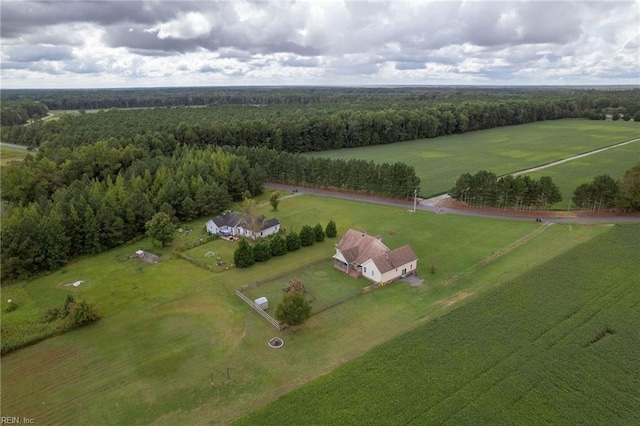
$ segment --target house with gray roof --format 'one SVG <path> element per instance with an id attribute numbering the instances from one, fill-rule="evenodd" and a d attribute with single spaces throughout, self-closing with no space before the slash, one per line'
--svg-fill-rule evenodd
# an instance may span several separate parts
<path id="1" fill-rule="evenodd" d="M 253 239 L 262 238 L 278 233 L 280 230 L 280 222 L 274 218 L 268 219 L 263 215 L 257 216 L 247 215 L 237 211 L 231 211 L 211 219 L 205 225 L 208 233 L 226 238 L 233 237 L 245 237 Z"/>
<path id="2" fill-rule="evenodd" d="M 349 229 L 336 245 L 336 252 L 333 257 L 334 261 L 334 267 L 352 276 L 357 277 L 363 276 L 368 279 L 380 284 L 384 284 L 408 275 L 416 274 L 418 258 L 412 248 L 408 245 L 392 250 L 382 243 L 381 237 L 373 237 L 364 232 Z"/>

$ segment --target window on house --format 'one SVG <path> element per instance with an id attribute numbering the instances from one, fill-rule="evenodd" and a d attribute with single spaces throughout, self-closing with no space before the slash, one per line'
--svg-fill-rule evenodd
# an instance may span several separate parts
<path id="1" fill-rule="evenodd" d="M 367 271 L 365 266 L 364 269 L 364 273 L 368 272 Z"/>
<path id="2" fill-rule="evenodd" d="M 372 276 L 376 275 L 375 274 L 374 270 L 371 270 L 371 271 Z"/>

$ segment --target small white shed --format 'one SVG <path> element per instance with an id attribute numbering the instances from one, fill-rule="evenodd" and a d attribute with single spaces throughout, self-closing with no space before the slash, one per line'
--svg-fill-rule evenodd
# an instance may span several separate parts
<path id="1" fill-rule="evenodd" d="M 268 307 L 268 301 L 266 297 L 260 297 L 260 298 L 254 300 L 255 305 L 263 310 L 266 310 Z"/>

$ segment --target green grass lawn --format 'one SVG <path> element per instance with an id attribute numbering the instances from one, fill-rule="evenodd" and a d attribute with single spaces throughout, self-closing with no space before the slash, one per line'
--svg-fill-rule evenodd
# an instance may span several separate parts
<path id="1" fill-rule="evenodd" d="M 391 144 L 306 154 L 312 156 L 345 159 L 355 158 L 382 163 L 403 162 L 414 167 L 417 175 L 421 180 L 421 188 L 420 195 L 427 197 L 446 192 L 452 188 L 457 178 L 462 174 L 468 172 L 472 174 L 480 170 L 488 170 L 500 175 L 510 173 L 548 163 L 606 146 L 640 137 L 640 126 L 634 122 L 614 121 L 566 120 L 555 120 L 479 131 L 456 135 Z M 611 174 L 617 171 L 616 165 L 612 164 L 607 169 Z M 634 144 L 632 149 L 638 152 L 638 145 Z"/>
<path id="2" fill-rule="evenodd" d="M 14 161 L 19 161 L 25 158 L 29 152 L 24 150 L 15 149 L 15 148 L 4 147 L 0 147 L 0 167 L 10 163 Z"/>
<path id="3" fill-rule="evenodd" d="M 507 284 L 471 301 L 464 306 L 434 321 L 429 322 L 372 350 L 365 355 L 281 398 L 242 420 L 237 424 L 525 424 L 638 424 L 640 420 L 640 383 L 637 378 L 640 355 L 640 285 L 640 263 L 637 254 L 640 250 L 640 226 L 617 226 L 596 238 L 528 271 Z"/>
<path id="4" fill-rule="evenodd" d="M 310 302 L 314 313 L 326 306 L 357 293 L 362 293 L 362 288 L 373 284 L 363 279 L 355 279 L 335 269 L 331 260 L 327 260 L 321 264 L 301 269 L 286 276 L 278 278 L 253 288 L 248 288 L 242 292 L 250 299 L 254 300 L 260 297 L 267 297 L 269 306 L 265 311 L 275 318 L 276 308 L 281 301 L 289 284 L 290 280 L 295 279 L 300 280 L 305 286 L 307 293 L 307 298 Z"/>
<path id="5" fill-rule="evenodd" d="M 410 214 L 403 209 L 304 195 L 282 200 L 278 213 L 265 206 L 261 213 L 279 218 L 284 228 L 298 230 L 305 224 L 337 222 L 339 235 L 349 227 L 380 235 L 390 248 L 410 243 L 419 257 L 419 273 L 426 281 L 420 288 L 403 283 L 386 286 L 315 315 L 293 335 L 289 330 L 277 331 L 236 296 L 234 290 L 242 285 L 280 275 L 333 255 L 335 241 L 330 239 L 251 267 L 213 273 L 173 256 L 171 244 L 162 251 L 146 240 L 70 264 L 65 269 L 22 284 L 2 288 L 2 299 L 14 297 L 21 308 L 2 316 L 2 337 L 30 317 L 36 326 L 44 309 L 61 304 L 69 293 L 95 303 L 104 318 L 90 326 L 48 339 L 2 357 L 2 415 L 33 417 L 38 422 L 57 424 L 176 424 L 227 423 L 401 334 L 454 308 L 585 241 L 610 229 L 602 226 L 552 226 L 537 234 L 541 226 L 534 222 L 504 221 L 420 212 Z M 138 248 L 161 254 L 161 262 L 152 266 L 128 257 Z M 266 343 L 276 335 L 285 339 L 285 346 L 274 351 Z M 527 241 L 500 257 L 494 256 L 518 240 Z M 191 224 L 195 230 L 184 239 L 197 239 L 202 219 Z M 86 281 L 77 288 L 64 285 L 78 280 Z M 432 262 L 438 265 L 434 274 L 428 272 Z M 482 260 L 495 257 L 491 263 Z"/>

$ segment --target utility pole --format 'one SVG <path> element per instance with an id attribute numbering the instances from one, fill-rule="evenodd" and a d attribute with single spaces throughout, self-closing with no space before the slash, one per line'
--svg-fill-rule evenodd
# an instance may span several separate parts
<path id="1" fill-rule="evenodd" d="M 415 213 L 417 205 L 417 188 L 415 188 L 414 191 L 414 201 L 413 212 Z"/>

